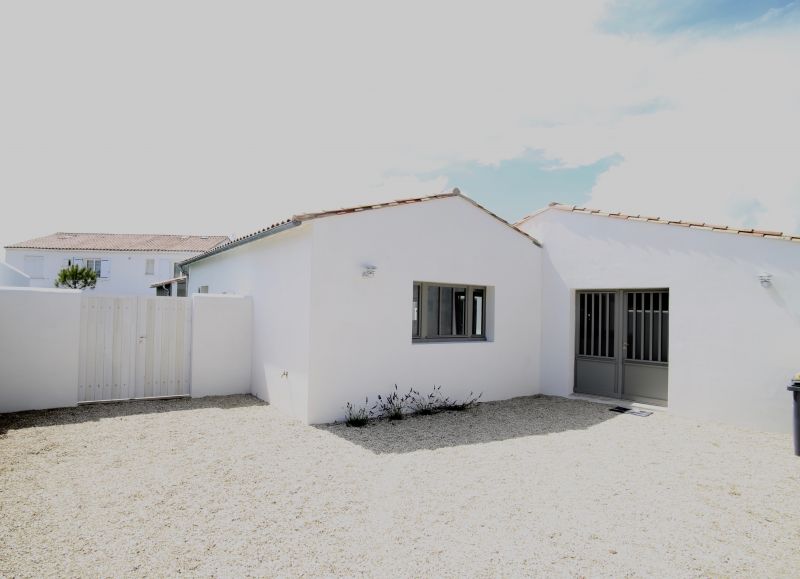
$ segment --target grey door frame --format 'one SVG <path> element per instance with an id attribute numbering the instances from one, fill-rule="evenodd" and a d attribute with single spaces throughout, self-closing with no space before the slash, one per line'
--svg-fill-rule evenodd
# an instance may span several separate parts
<path id="1" fill-rule="evenodd" d="M 627 345 L 627 321 L 628 311 L 626 298 L 628 293 L 645 292 L 669 292 L 669 288 L 614 288 L 580 289 L 574 291 L 575 323 L 573 324 L 574 338 L 573 375 L 573 393 L 586 394 L 577 390 L 578 382 L 578 363 L 580 359 L 589 360 L 599 363 L 614 364 L 614 381 L 613 394 L 604 396 L 623 400 L 628 400 L 656 405 L 667 405 L 667 400 L 625 394 L 625 366 L 653 366 L 664 367 L 668 370 L 669 362 L 655 362 L 626 359 Z M 615 294 L 615 309 L 613 317 L 614 337 L 613 344 L 615 356 L 613 358 L 579 355 L 580 347 L 580 295 L 594 293 Z"/>

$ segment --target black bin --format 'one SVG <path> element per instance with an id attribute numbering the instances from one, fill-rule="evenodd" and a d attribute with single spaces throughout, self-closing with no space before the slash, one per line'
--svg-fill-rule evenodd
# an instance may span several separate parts
<path id="1" fill-rule="evenodd" d="M 795 378 L 792 383 L 792 385 L 786 388 L 793 393 L 793 434 L 795 455 L 800 456 L 800 379 Z"/>

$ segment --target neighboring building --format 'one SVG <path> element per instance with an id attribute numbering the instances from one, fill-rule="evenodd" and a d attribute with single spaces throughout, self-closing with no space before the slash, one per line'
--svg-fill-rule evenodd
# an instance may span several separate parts
<path id="1" fill-rule="evenodd" d="M 0 287 L 26 287 L 30 286 L 30 278 L 24 273 L 4 262 L 0 261 Z"/>
<path id="2" fill-rule="evenodd" d="M 6 261 L 29 276 L 31 287 L 53 287 L 58 272 L 67 265 L 76 264 L 93 268 L 98 274 L 97 285 L 93 292 L 99 294 L 135 295 L 155 295 L 151 286 L 154 282 L 174 276 L 176 263 L 209 250 L 229 240 L 226 236 L 158 235 L 136 234 L 72 233 L 56 233 L 51 235 L 6 246 Z"/>
<path id="3" fill-rule="evenodd" d="M 483 391 L 483 401 L 543 393 L 564 396 L 574 392 L 666 406 L 675 413 L 785 431 L 790 427 L 791 399 L 784 387 L 800 363 L 800 237 L 552 206 L 518 223 L 516 229 L 457 192 L 329 212 L 305 214 L 219 246 L 182 262 L 190 292 L 252 295 L 254 317 L 251 392 L 307 424 L 342 419 L 346 402 L 358 403 L 394 388 L 426 391 L 436 385 L 452 398 Z"/>

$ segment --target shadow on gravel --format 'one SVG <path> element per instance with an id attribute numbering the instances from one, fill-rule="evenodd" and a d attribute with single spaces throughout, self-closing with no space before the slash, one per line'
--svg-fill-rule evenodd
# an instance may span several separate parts
<path id="1" fill-rule="evenodd" d="M 190 398 L 135 400 L 105 403 L 87 404 L 74 407 L 0 414 L 0 436 L 17 429 L 73 424 L 127 416 L 201 409 L 229 409 L 250 406 L 266 405 L 266 403 L 251 395 L 232 395 L 200 398 Z"/>
<path id="2" fill-rule="evenodd" d="M 549 396 L 530 396 L 503 401 L 482 403 L 471 410 L 460 412 L 447 412 L 429 416 L 410 416 L 400 421 L 381 420 L 372 422 L 364 428 L 352 428 L 340 423 L 314 426 L 377 454 L 402 453 L 484 443 L 531 436 L 544 435 L 573 430 L 585 429 L 620 416 L 608 411 L 609 405 Z"/>

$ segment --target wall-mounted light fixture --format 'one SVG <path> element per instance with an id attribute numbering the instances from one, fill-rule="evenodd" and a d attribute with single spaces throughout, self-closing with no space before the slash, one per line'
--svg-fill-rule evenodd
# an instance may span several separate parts
<path id="1" fill-rule="evenodd" d="M 762 287 L 767 288 L 772 285 L 772 274 L 764 272 L 758 275 L 759 281 Z"/>
<path id="2" fill-rule="evenodd" d="M 370 278 L 374 277 L 377 269 L 377 267 L 373 265 L 363 265 L 362 276 L 362 277 L 366 278 Z"/>

